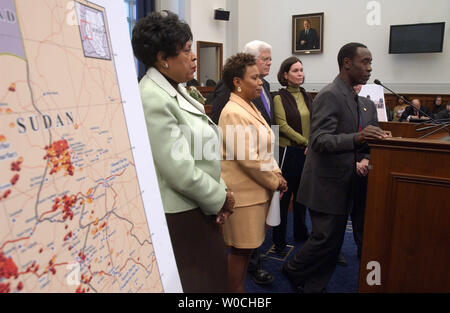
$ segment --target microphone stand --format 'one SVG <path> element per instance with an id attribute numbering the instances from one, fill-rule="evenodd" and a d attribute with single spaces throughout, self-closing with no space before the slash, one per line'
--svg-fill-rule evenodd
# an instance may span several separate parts
<path id="1" fill-rule="evenodd" d="M 374 79 L 374 83 L 381 86 L 389 91 L 396 96 L 396 97 L 401 98 L 410 106 L 421 113 L 432 121 L 438 125 L 432 126 L 433 127 L 440 125 L 443 125 L 436 130 L 425 135 L 419 138 L 424 138 L 429 135 L 441 129 L 445 129 L 450 135 L 450 130 L 446 127 L 448 126 L 445 122 L 444 124 L 439 122 L 435 120 L 429 115 L 421 110 L 420 108 L 418 109 L 413 106 L 411 102 L 410 102 L 405 98 L 399 95 L 395 92 L 383 84 L 378 79 Z M 425 123 L 428 121 L 425 121 L 421 123 Z M 421 129 L 424 130 L 426 129 Z"/>
<path id="2" fill-rule="evenodd" d="M 435 119 L 436 122 L 440 124 L 435 124 L 430 126 L 426 126 L 421 128 L 417 128 L 416 130 L 419 131 L 421 131 L 433 128 L 444 124 L 449 125 L 450 119 L 444 118 L 446 119 Z M 417 126 L 419 126 L 428 122 L 428 120 L 426 121 L 424 121 L 418 124 Z"/>
<path id="3" fill-rule="evenodd" d="M 446 122 L 448 123 L 441 124 L 443 125 L 438 128 L 418 138 L 418 139 L 422 139 L 428 137 L 428 136 L 433 134 L 444 128 L 448 130 L 446 127 L 449 125 L 450 125 L 450 122 Z M 438 126 L 436 125 L 434 126 L 430 126 L 428 127 L 433 127 Z M 420 129 L 416 130 L 419 131 L 419 130 Z"/>

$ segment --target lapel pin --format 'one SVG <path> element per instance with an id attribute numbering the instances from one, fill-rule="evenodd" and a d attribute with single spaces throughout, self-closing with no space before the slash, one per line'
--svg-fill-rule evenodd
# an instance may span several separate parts
<path id="1" fill-rule="evenodd" d="M 364 108 L 364 111 L 368 111 L 367 110 L 364 106 L 363 110 Z"/>

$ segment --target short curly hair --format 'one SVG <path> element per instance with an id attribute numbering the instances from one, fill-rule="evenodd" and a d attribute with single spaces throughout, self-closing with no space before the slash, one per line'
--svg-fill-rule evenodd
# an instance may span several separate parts
<path id="1" fill-rule="evenodd" d="M 132 45 L 134 54 L 138 60 L 142 62 L 147 67 L 152 67 L 156 62 L 158 52 L 163 52 L 165 57 L 170 57 L 177 56 L 180 50 L 185 46 L 188 41 L 193 39 L 192 33 L 188 24 L 180 20 L 177 15 L 169 11 L 153 12 L 138 21 L 133 29 L 132 36 Z"/>
<path id="2" fill-rule="evenodd" d="M 338 59 L 338 65 L 340 70 L 342 70 L 344 63 L 344 58 L 348 58 L 352 60 L 356 56 L 358 47 L 359 48 L 366 48 L 368 47 L 363 44 L 354 42 L 351 42 L 341 47 L 340 51 L 339 51 L 337 59 Z"/>
<path id="3" fill-rule="evenodd" d="M 277 78 L 279 82 L 282 86 L 288 86 L 288 80 L 284 77 L 284 73 L 288 73 L 289 72 L 292 65 L 298 62 L 302 63 L 300 59 L 294 56 L 293 56 L 284 60 L 280 66 L 280 68 L 278 72 Z"/>
<path id="4" fill-rule="evenodd" d="M 235 77 L 243 78 L 246 72 L 247 66 L 252 66 L 256 64 L 256 59 L 253 55 L 246 53 L 238 53 L 230 57 L 226 62 L 223 69 L 223 80 L 225 84 L 230 90 L 234 92 L 235 88 L 233 81 Z"/>

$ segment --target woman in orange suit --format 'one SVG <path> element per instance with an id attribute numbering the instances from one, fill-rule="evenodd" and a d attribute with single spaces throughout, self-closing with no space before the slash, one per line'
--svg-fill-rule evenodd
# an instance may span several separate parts
<path id="1" fill-rule="evenodd" d="M 239 53 L 227 60 L 223 72 L 223 81 L 231 91 L 230 99 L 224 108 L 220 116 L 219 123 L 223 137 L 223 145 L 222 176 L 229 189 L 232 189 L 236 201 L 234 214 L 230 216 L 224 225 L 224 236 L 225 242 L 231 249 L 228 259 L 228 267 L 230 288 L 231 292 L 244 292 L 245 277 L 249 260 L 252 250 L 260 246 L 265 238 L 265 221 L 274 190 L 287 191 L 287 184 L 273 156 L 272 146 L 274 135 L 271 129 L 259 111 L 251 101 L 260 95 L 262 84 L 254 55 Z"/>

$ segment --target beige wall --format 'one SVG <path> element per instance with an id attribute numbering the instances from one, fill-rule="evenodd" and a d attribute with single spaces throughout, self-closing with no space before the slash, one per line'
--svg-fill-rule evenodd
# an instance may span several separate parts
<path id="1" fill-rule="evenodd" d="M 372 79 L 377 78 L 399 91 L 405 93 L 450 93 L 450 0 L 378 0 L 380 11 L 380 25 L 367 25 L 367 15 L 374 13 L 373 9 L 367 9 L 367 4 L 373 1 L 359 0 L 307 0 L 184 0 L 185 18 L 191 26 L 195 40 L 222 42 L 224 46 L 224 59 L 241 50 L 246 42 L 256 39 L 265 40 L 273 46 L 273 60 L 271 73 L 267 78 L 275 91 L 279 87 L 276 77 L 277 70 L 284 59 L 292 55 L 292 15 L 324 12 L 324 34 L 323 53 L 318 55 L 299 55 L 304 64 L 307 80 L 304 86 L 310 91 L 316 91 L 331 81 L 338 74 L 337 53 L 343 44 L 353 41 L 361 42 L 367 45 L 373 54 L 373 70 Z M 443 53 L 414 54 L 400 55 L 388 54 L 389 34 L 390 24 L 407 24 L 446 21 L 446 29 Z M 231 11 L 230 21 L 216 21 L 213 17 L 213 10 L 220 7 Z"/>

